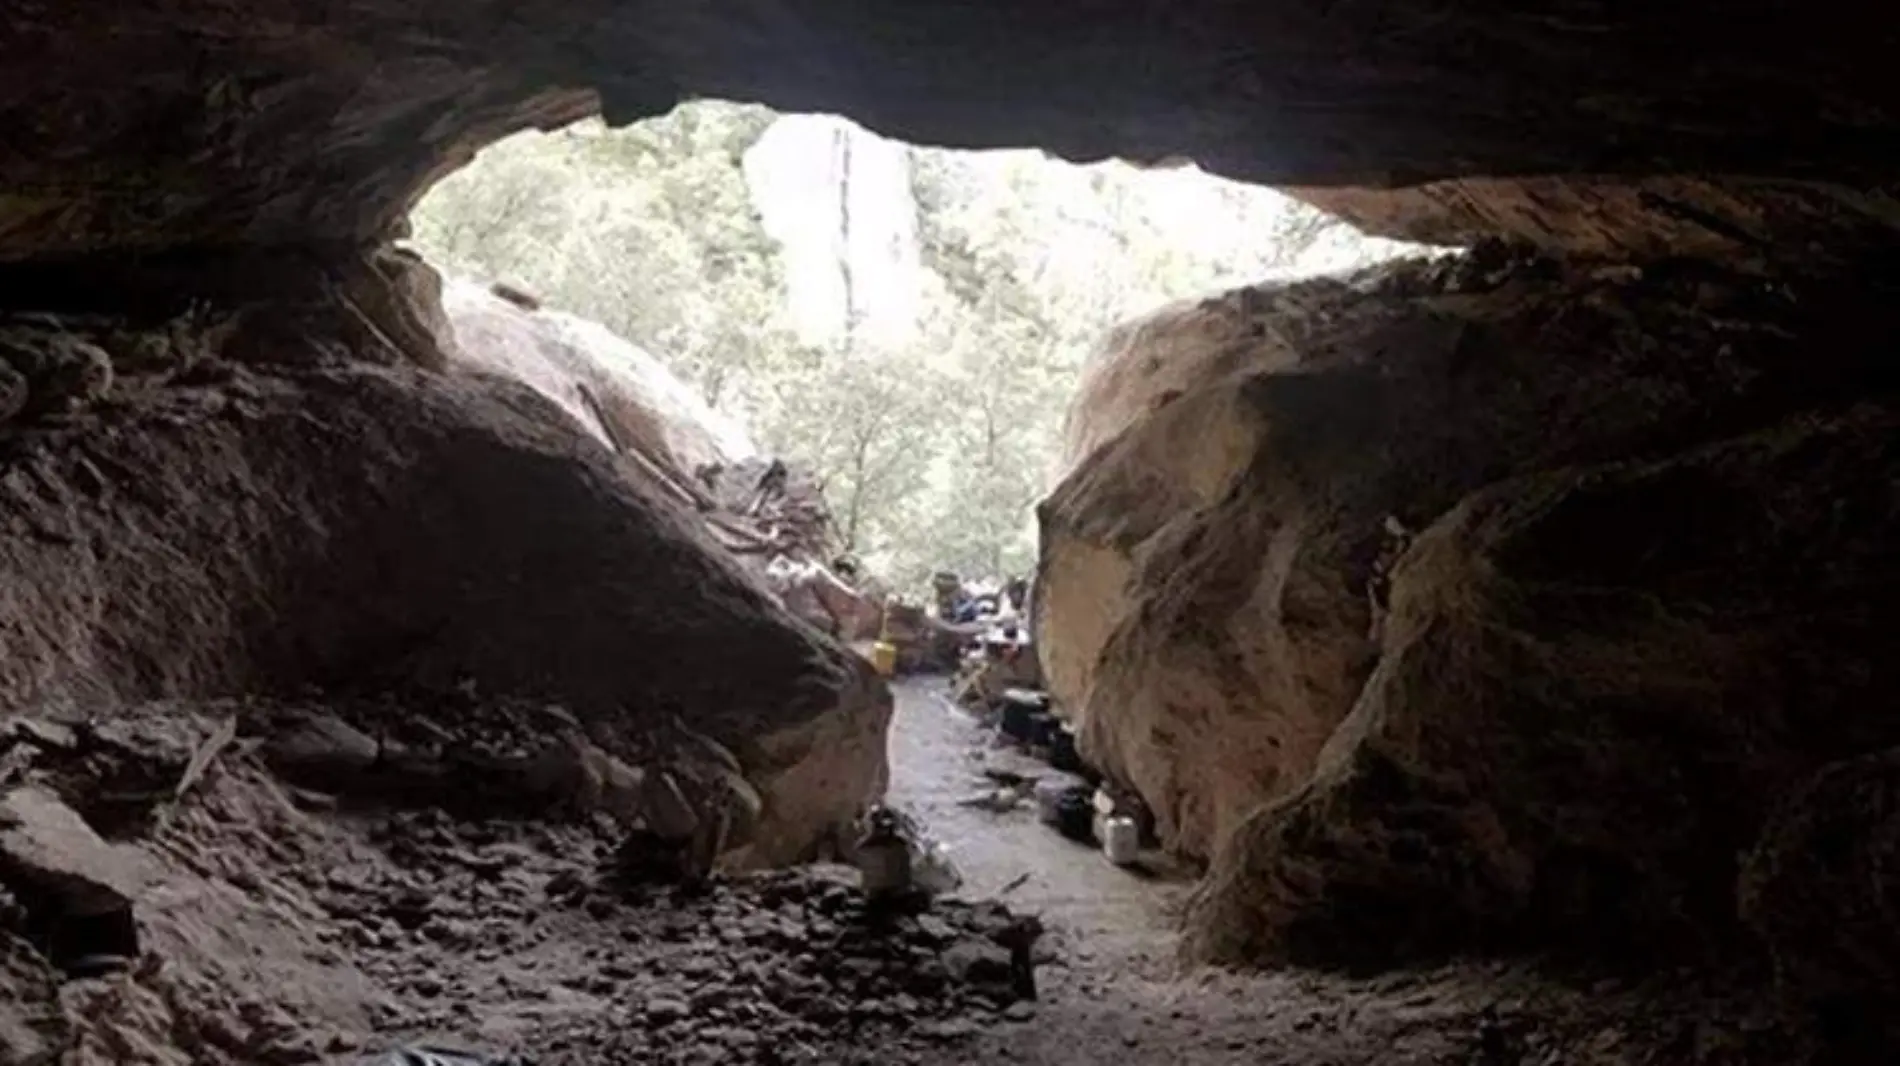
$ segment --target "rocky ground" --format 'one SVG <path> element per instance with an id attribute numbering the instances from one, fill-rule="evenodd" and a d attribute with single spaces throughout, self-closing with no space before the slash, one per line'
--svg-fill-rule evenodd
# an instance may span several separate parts
<path id="1" fill-rule="evenodd" d="M 631 889 L 614 876 L 614 833 L 601 823 L 449 815 L 434 806 L 361 806 L 321 788 L 286 785 L 267 764 L 264 746 L 242 730 L 188 781 L 231 710 L 160 705 L 114 721 L 111 744 L 59 725 L 12 723 L 1 771 L 15 786 L 0 822 L 0 851 L 12 906 L 0 907 L 0 978 L 11 997 L 0 1011 L 0 1062 L 90 1064 L 352 1064 L 399 1047 L 437 1046 L 513 1056 L 542 1066 L 629 1063 L 1080 1063 L 1531 1066 L 1658 1063 L 1761 1064 L 1793 1061 L 1794 1050 L 1747 1000 L 1681 974 L 1587 977 L 1556 983 L 1525 967 L 1469 964 L 1362 979 L 1298 972 L 1253 976 L 1177 970 L 1172 919 L 1191 883 L 1158 869 L 1130 873 L 1039 825 L 1027 808 L 997 813 L 966 804 L 988 766 L 1032 767 L 989 747 L 978 724 L 950 710 L 930 685 L 901 685 L 893 743 L 894 797 L 950 847 L 965 883 L 921 914 L 871 914 L 844 869 L 823 867 L 719 881 L 701 893 Z M 81 899 L 80 886 L 104 901 L 131 901 L 137 945 L 112 940 L 95 924 L 69 924 L 59 975 L 25 942 L 48 945 L 48 901 Z M 92 827 L 38 821 L 29 797 L 71 801 Z M 152 755 L 144 762 L 124 755 L 135 741 Z"/>
<path id="2" fill-rule="evenodd" d="M 924 1049 L 1022 1018 L 1034 989 L 1031 953 L 1038 926 L 995 904 L 941 901 L 921 911 L 868 910 L 850 871 L 831 866 L 727 879 L 690 893 L 626 885 L 613 861 L 618 835 L 608 823 L 454 817 L 435 807 L 357 807 L 349 797 L 286 784 L 267 766 L 266 745 L 241 734 L 222 747 L 180 797 L 197 753 L 213 750 L 227 717 L 158 704 L 103 729 L 15 719 L 7 732 L 9 805 L 0 811 L 0 885 L 8 886 L 0 936 L 13 1003 L 0 1011 L 0 1062 L 290 1064 L 349 1061 L 394 1047 L 432 1045 L 517 1054 L 539 1064 L 907 1061 Z M 96 905 L 133 916 L 137 941 L 109 940 L 78 916 Z M 240 718 L 272 717 L 255 708 L 238 708 Z"/>
<path id="3" fill-rule="evenodd" d="M 925 1047 L 919 1060 L 932 1066 L 1001 1061 L 1057 1066 L 1110 1062 L 1125 1066 L 1668 1066 L 1763 1066 L 1801 1061 L 1806 1051 L 1770 1017 L 1751 974 L 1735 974 L 1716 980 L 1683 971 L 1626 974 L 1570 972 L 1556 980 L 1545 965 L 1467 962 L 1360 977 L 1298 970 L 1253 974 L 1185 968 L 1178 962 L 1178 916 L 1192 894 L 1194 881 L 1151 855 L 1137 871 L 1115 869 L 1095 850 L 1063 841 L 1025 807 L 997 814 L 966 803 L 987 781 L 983 769 L 1031 770 L 1027 760 L 992 746 L 977 723 L 950 708 L 933 682 L 900 684 L 893 728 L 893 794 L 950 846 L 970 896 L 1000 895 L 1010 906 L 1041 917 L 1051 961 L 1039 970 L 1034 1019 L 1021 1025 L 985 1026 L 962 1045 Z"/>

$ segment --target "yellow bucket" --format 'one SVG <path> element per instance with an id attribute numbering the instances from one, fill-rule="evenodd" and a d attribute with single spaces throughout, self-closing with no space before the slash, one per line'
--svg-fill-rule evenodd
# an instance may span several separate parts
<path id="1" fill-rule="evenodd" d="M 894 644 L 881 640 L 872 645 L 872 663 L 877 673 L 884 678 L 889 678 L 893 676 L 895 669 L 898 649 Z"/>

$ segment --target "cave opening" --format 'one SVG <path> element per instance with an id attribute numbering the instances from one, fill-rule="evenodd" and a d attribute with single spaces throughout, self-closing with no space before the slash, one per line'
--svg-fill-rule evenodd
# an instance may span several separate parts
<path id="1" fill-rule="evenodd" d="M 1190 165 L 1071 164 L 1036 150 L 959 151 L 904 145 L 834 115 L 780 114 L 761 106 L 702 100 L 618 129 L 596 120 L 501 140 L 431 188 L 410 214 L 408 246 L 444 275 L 444 304 L 460 367 L 514 378 L 560 405 L 592 434 L 710 514 L 715 538 L 769 585 L 792 612 L 871 660 L 884 642 L 896 668 L 887 801 L 904 814 L 918 848 L 919 878 L 939 890 L 1012 897 L 1094 937 L 1152 954 L 1173 950 L 1163 916 L 1195 865 L 1163 849 L 1135 792 L 1083 763 L 1043 691 L 1025 593 L 1036 568 L 1036 505 L 1081 444 L 1065 438 L 1089 363 L 1118 355 L 1103 339 L 1120 324 L 1166 313 L 1257 339 L 1266 328 L 1244 296 L 1257 287 L 1344 276 L 1406 255 L 1424 261 L 1444 250 L 1366 236 L 1337 218 L 1273 190 L 1219 179 Z M 1147 847 L 1104 863 L 1108 818 L 1128 814 Z"/>
<path id="2" fill-rule="evenodd" d="M 764 107 L 701 99 L 618 129 L 593 119 L 550 132 L 525 132 L 491 146 L 422 196 L 409 218 L 409 245 L 446 276 L 448 313 L 472 366 L 515 375 L 554 398 L 611 444 L 640 434 L 601 406 L 602 372 L 573 365 L 590 358 L 651 378 L 670 416 L 700 423 L 668 435 L 680 482 L 707 468 L 731 469 L 762 455 L 786 460 L 810 482 L 831 522 L 788 549 L 810 562 L 846 559 L 859 577 L 919 599 L 941 571 L 984 582 L 989 593 L 1034 570 L 1034 507 L 1062 458 L 1064 420 L 1090 354 L 1113 326 L 1173 303 L 1198 301 L 1250 284 L 1348 271 L 1428 248 L 1365 236 L 1337 218 L 1269 189 L 1223 180 L 1185 164 L 1156 170 L 1114 161 L 1078 166 L 1032 150 L 957 151 L 904 145 L 834 115 L 780 114 Z M 507 353 L 497 316 L 527 316 L 554 311 L 543 332 L 567 334 L 577 351 L 546 367 Z M 579 338 L 601 326 L 632 345 L 594 355 Z"/>
<path id="3" fill-rule="evenodd" d="M 1706 3 L 1274 5 L 715 3 L 233 5 L 166 0 L 120 11 L 28 3 L 0 37 L 0 443 L 0 865 L 40 884 L 110 886 L 114 902 L 47 945 L 64 900 L 0 884 L 0 1059 L 302 1061 L 454 1040 L 551 1062 L 1302 1062 L 1885 1064 L 1900 1044 L 1892 855 L 1900 828 L 1896 631 L 1895 183 L 1891 20 L 1863 4 L 1721 12 Z M 458 292 L 551 320 L 540 289 L 628 276 L 613 260 L 668 253 L 634 234 L 563 279 L 448 284 L 400 234 L 418 195 L 503 136 L 601 115 L 623 127 L 702 95 L 847 116 L 894 139 L 973 148 L 1036 144 L 1067 159 L 1175 159 L 1279 189 L 1381 236 L 1469 249 L 1345 276 L 1242 286 L 1109 328 L 1079 382 L 1063 455 L 1036 504 L 1033 605 L 1039 665 L 1080 757 L 1141 800 L 1161 849 L 1206 867 L 1182 905 L 1183 948 L 1191 979 L 1163 964 L 1150 897 L 1107 898 L 1051 869 L 1029 897 L 1011 874 L 913 913 L 874 906 L 849 870 L 804 861 L 851 854 L 865 805 L 902 791 L 905 749 L 892 747 L 893 692 L 868 659 L 792 617 L 767 578 L 730 558 L 757 530 L 723 519 L 722 464 L 647 462 L 670 442 L 591 381 L 570 393 L 459 365 Z M 57 796 L 97 794 L 110 769 L 69 742 L 83 728 L 166 768 L 153 818 L 98 839 Z M 628 826 L 690 872 L 673 893 L 625 885 Z M 795 472 L 765 458 L 730 493 L 746 519 Z M 466 795 L 533 798 L 508 819 L 470 817 Z M 525 325 L 500 346 L 530 364 L 558 359 Z M 604 321 L 640 304 L 637 280 L 581 311 Z M 405 809 L 354 800 L 364 781 L 399 785 Z M 719 399 L 710 348 L 686 376 Z M 729 282 L 742 265 L 715 253 L 697 275 Z M 627 325 L 658 363 L 679 352 Z"/>

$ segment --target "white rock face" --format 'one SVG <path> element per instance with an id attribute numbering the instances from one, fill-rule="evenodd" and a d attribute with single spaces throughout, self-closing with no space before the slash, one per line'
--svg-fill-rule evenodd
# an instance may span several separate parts
<path id="1" fill-rule="evenodd" d="M 819 344 L 840 336 L 855 317 L 861 336 L 900 343 L 914 332 L 919 309 L 920 269 L 915 202 L 910 185 L 909 149 L 832 115 L 790 115 L 779 118 L 745 155 L 744 168 L 753 199 L 768 233 L 783 246 L 788 278 L 788 300 L 803 341 Z"/>
<path id="2" fill-rule="evenodd" d="M 741 427 L 713 410 L 651 354 L 596 322 L 553 310 L 528 311 L 492 294 L 485 286 L 454 279 L 445 285 L 442 302 L 454 331 L 457 351 L 451 354 L 458 366 L 517 379 L 555 402 L 601 442 L 613 447 L 615 440 L 637 442 L 647 454 L 666 456 L 683 475 L 706 463 L 730 464 L 758 454 L 755 446 Z M 582 393 L 589 391 L 611 425 L 604 425 Z"/>

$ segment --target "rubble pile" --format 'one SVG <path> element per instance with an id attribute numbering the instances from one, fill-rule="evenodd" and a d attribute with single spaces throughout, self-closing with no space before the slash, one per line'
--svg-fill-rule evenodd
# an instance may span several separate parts
<path id="1" fill-rule="evenodd" d="M 899 1054 L 906 1044 L 941 1045 L 1030 1014 L 1038 923 L 997 905 L 941 901 L 870 907 L 848 867 L 826 866 L 704 881 L 688 889 L 629 881 L 621 862 L 624 822 L 608 810 L 455 815 L 439 806 L 389 806 L 341 771 L 324 778 L 312 753 L 359 754 L 373 704 L 327 710 L 316 704 L 289 707 L 172 707 L 105 723 L 66 725 L 15 716 L 0 732 L 0 979 L 0 1052 L 74 1054 L 73 1063 L 118 1061 L 108 1049 L 171 1032 L 203 1033 L 194 1061 L 310 1063 L 401 1048 L 455 1046 L 549 1063 L 848 1062 L 853 1043 Z M 370 738 L 375 773 L 400 777 L 432 754 L 422 743 Z M 138 796 L 146 817 L 117 819 L 104 839 L 93 828 L 96 795 Z M 245 973 L 267 956 L 273 965 L 269 1012 L 247 1002 Z M 499 753 L 506 730 L 475 727 L 466 739 Z M 451 780 L 389 793 L 416 804 Z M 162 1002 L 162 1011 L 125 1015 L 117 1005 Z M 460 777 L 463 791 L 484 791 L 490 782 Z"/>
<path id="2" fill-rule="evenodd" d="M 414 1008 L 392 1015 L 395 1031 L 425 1032 L 454 1023 L 467 999 L 541 1002 L 586 998 L 585 1017 L 550 1024 L 523 1041 L 541 1064 L 614 1060 L 665 1062 L 834 1061 L 817 1050 L 876 1031 L 881 1047 L 906 1034 L 921 1040 L 953 1040 L 987 1017 L 1028 1015 L 1014 1005 L 1035 997 L 1032 951 L 1040 927 L 998 905 L 941 901 L 910 912 L 870 910 L 848 869 L 819 867 L 713 882 L 700 892 L 653 890 L 619 881 L 609 838 L 575 829 L 549 832 L 507 823 L 462 823 L 430 810 L 398 814 L 378 823 L 369 834 L 391 863 L 330 869 L 316 887 L 318 904 L 341 922 L 338 939 L 363 958 L 364 971 L 408 995 Z"/>
<path id="3" fill-rule="evenodd" d="M 886 1056 L 905 1039 L 934 1043 L 960 1040 L 997 1021 L 1029 1019 L 1035 991 L 1031 950 L 1040 927 L 997 904 L 936 903 L 924 914 L 878 914 L 849 882 L 812 872 L 794 872 L 727 884 L 701 899 L 634 907 L 640 939 L 602 973 L 618 974 L 607 1013 L 551 1035 L 544 1043 L 551 1062 L 639 1061 L 660 1063 L 835 1062 L 838 1048 L 870 1037 Z M 567 900 L 598 908 L 604 906 L 578 890 Z"/>
<path id="4" fill-rule="evenodd" d="M 705 494 L 699 506 L 714 535 L 727 549 L 741 555 L 785 556 L 802 560 L 828 559 L 832 540 L 831 517 L 824 500 L 822 485 L 807 471 L 781 460 L 754 457 L 733 463 L 703 465 L 693 473 Z"/>

